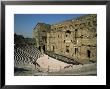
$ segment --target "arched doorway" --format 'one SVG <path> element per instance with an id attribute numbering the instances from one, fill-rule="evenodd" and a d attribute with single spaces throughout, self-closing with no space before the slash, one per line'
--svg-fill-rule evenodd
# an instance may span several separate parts
<path id="1" fill-rule="evenodd" d="M 54 52 L 54 44 L 52 47 L 52 51 Z"/>
<path id="2" fill-rule="evenodd" d="M 41 46 L 39 46 L 39 50 L 41 51 Z"/>
<path id="3" fill-rule="evenodd" d="M 90 57 L 91 51 L 89 50 L 87 50 L 87 55 L 89 59 Z"/>
<path id="4" fill-rule="evenodd" d="M 45 44 L 43 47 L 43 51 L 45 52 Z"/>

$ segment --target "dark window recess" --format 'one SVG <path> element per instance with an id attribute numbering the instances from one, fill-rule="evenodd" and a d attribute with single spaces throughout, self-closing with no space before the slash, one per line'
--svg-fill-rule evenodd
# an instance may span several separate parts
<path id="1" fill-rule="evenodd" d="M 39 46 L 39 50 L 41 51 L 41 46 Z"/>
<path id="2" fill-rule="evenodd" d="M 77 29 L 75 29 L 75 39 L 77 35 Z"/>
<path id="3" fill-rule="evenodd" d="M 88 21 L 88 25 L 91 25 L 90 21 L 89 23 Z"/>
<path id="4" fill-rule="evenodd" d="M 71 34 L 71 31 L 68 30 L 65 32 Z"/>
<path id="5" fill-rule="evenodd" d="M 75 55 L 78 51 L 78 48 L 75 48 Z"/>
<path id="6" fill-rule="evenodd" d="M 83 35 L 80 36 L 83 37 Z"/>
<path id="7" fill-rule="evenodd" d="M 71 31 L 67 30 L 66 33 L 66 37 L 70 35 L 71 33 Z"/>
<path id="8" fill-rule="evenodd" d="M 77 29 L 74 30 L 77 31 Z"/>
<path id="9" fill-rule="evenodd" d="M 66 46 L 66 52 L 70 53 L 69 52 L 69 46 Z"/>
<path id="10" fill-rule="evenodd" d="M 77 26 L 77 24 L 74 25 Z"/>
<path id="11" fill-rule="evenodd" d="M 65 39 L 64 42 L 65 44 Z"/>
<path id="12" fill-rule="evenodd" d="M 90 57 L 90 55 L 91 51 L 89 50 L 87 50 L 87 55 L 89 59 Z"/>
<path id="13" fill-rule="evenodd" d="M 45 52 L 45 46 L 44 44 L 43 49 Z"/>
<path id="14" fill-rule="evenodd" d="M 53 47 L 52 45 L 53 49 L 52 51 L 54 52 L 54 45 Z"/>
<path id="15" fill-rule="evenodd" d="M 45 30 L 41 32 L 47 32 Z"/>
<path id="16" fill-rule="evenodd" d="M 69 53 L 69 50 L 68 49 L 65 51 Z"/>

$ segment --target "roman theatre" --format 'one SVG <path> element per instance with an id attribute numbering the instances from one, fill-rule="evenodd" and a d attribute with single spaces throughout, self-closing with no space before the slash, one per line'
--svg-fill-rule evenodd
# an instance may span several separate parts
<path id="1" fill-rule="evenodd" d="M 94 61 L 96 61 L 97 57 L 97 15 L 95 14 L 91 14 L 89 15 L 81 16 L 81 17 L 74 19 L 64 21 L 54 24 L 50 25 L 45 23 L 38 23 L 33 30 L 33 36 L 36 40 L 36 47 L 42 52 L 47 53 L 47 54 L 52 56 L 53 55 L 59 55 L 75 60 L 79 62 Z"/>
<path id="2" fill-rule="evenodd" d="M 96 75 L 97 73 L 97 15 L 95 14 L 90 14 L 79 17 L 75 18 L 77 19 L 72 19 L 60 22 L 55 24 L 37 23 L 33 30 L 32 28 L 33 38 L 25 38 L 16 34 L 14 36 L 14 71 L 15 75 L 27 75 L 31 76 L 34 75 L 36 76 L 41 75 Z"/>

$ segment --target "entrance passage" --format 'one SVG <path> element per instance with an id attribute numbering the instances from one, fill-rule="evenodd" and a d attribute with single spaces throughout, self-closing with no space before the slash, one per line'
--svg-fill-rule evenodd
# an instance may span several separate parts
<path id="1" fill-rule="evenodd" d="M 53 47 L 53 53 L 54 51 L 54 45 Z"/>
<path id="2" fill-rule="evenodd" d="M 89 50 L 87 50 L 87 55 L 90 59 L 90 55 L 91 51 Z"/>
<path id="3" fill-rule="evenodd" d="M 45 44 L 43 47 L 43 51 L 45 52 Z"/>
<path id="4" fill-rule="evenodd" d="M 41 46 L 39 46 L 39 50 L 41 51 Z"/>

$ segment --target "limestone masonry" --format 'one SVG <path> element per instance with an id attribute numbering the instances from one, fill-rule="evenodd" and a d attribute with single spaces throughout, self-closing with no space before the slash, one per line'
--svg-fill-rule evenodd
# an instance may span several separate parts
<path id="1" fill-rule="evenodd" d="M 38 23 L 33 30 L 33 36 L 36 40 L 36 46 L 41 52 L 45 52 L 47 51 L 52 52 L 56 54 L 60 54 L 61 55 L 69 58 L 74 59 L 81 62 L 82 61 L 90 60 L 92 61 L 96 61 L 97 59 L 97 15 L 95 14 L 90 14 L 88 15 L 82 16 L 75 19 L 68 20 L 58 23 L 51 25 L 43 23 Z"/>

